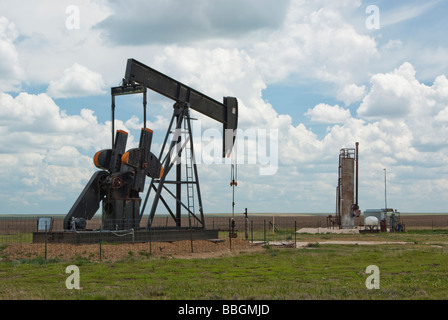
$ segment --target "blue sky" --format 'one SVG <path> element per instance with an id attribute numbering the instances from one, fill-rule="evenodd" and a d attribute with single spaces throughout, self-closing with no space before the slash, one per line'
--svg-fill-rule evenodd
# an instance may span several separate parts
<path id="1" fill-rule="evenodd" d="M 448 40 L 446 36 L 448 1 L 345 1 L 190 0 L 188 6 L 181 0 L 134 1 L 125 7 L 115 0 L 45 1 L 22 1 L 0 4 L 0 156 L 2 165 L 0 169 L 0 213 L 66 214 L 95 169 L 91 160 L 96 151 L 110 146 L 110 87 L 118 85 L 124 75 L 127 58 L 134 58 L 219 100 L 224 96 L 237 96 L 240 107 L 239 127 L 244 132 L 278 132 L 277 155 L 267 154 L 278 167 L 273 175 L 261 175 L 262 159 L 251 162 L 257 141 L 251 141 L 238 167 L 239 183 L 236 192 L 236 212 L 265 212 L 334 213 L 339 149 L 360 144 L 360 210 L 384 206 L 384 167 L 388 175 L 388 204 L 403 212 L 448 212 Z M 201 163 L 199 169 L 205 212 L 231 212 L 230 165 Z M 129 131 L 131 135 L 129 147 L 138 143 L 138 132 L 142 119 L 140 96 L 119 99 L 117 109 L 117 127 Z M 154 150 L 158 149 L 166 132 L 173 102 L 151 92 L 148 107 L 148 126 L 155 130 Z M 207 133 L 221 126 L 198 114 L 202 141 L 194 141 L 204 149 L 216 142 L 207 141 Z M 365 10 L 373 4 L 378 9 L 379 29 L 368 29 L 366 23 L 372 13 Z"/>

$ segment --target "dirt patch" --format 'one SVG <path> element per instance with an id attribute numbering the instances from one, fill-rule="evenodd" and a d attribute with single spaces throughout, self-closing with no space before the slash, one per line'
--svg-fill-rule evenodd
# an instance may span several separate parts
<path id="1" fill-rule="evenodd" d="M 320 245 L 330 244 L 345 245 L 400 245 L 413 244 L 410 242 L 403 242 L 377 241 L 319 241 L 313 243 L 317 243 Z M 310 245 L 310 242 L 296 242 L 296 247 L 298 248 L 302 247 L 306 247 Z"/>
<path id="2" fill-rule="evenodd" d="M 297 231 L 298 234 L 302 233 L 315 234 L 359 234 L 359 228 L 347 229 L 326 228 L 322 228 L 318 227 L 319 228 L 302 228 Z"/>
<path id="3" fill-rule="evenodd" d="M 10 261 L 43 257 L 50 259 L 69 260 L 78 258 L 82 258 L 92 260 L 114 261 L 126 258 L 162 257 L 167 258 L 181 258 L 185 259 L 202 258 L 210 258 L 235 255 L 243 253 L 261 251 L 262 247 L 241 239 L 232 239 L 231 244 L 228 239 L 217 241 L 202 240 L 188 241 L 162 242 L 123 244 L 101 244 L 103 245 L 95 244 L 76 245 L 66 244 L 47 244 L 46 250 L 44 244 L 12 244 L 6 247 L 2 252 L 3 260 Z"/>

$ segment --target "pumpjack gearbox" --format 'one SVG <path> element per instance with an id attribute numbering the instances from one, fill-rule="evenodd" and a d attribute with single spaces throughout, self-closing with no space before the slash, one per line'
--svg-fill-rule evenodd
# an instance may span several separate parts
<path id="1" fill-rule="evenodd" d="M 139 194 L 144 191 L 145 177 L 160 178 L 163 174 L 163 167 L 158 158 L 150 151 L 153 132 L 149 129 L 142 129 L 139 147 L 126 151 L 128 132 L 117 130 L 114 148 L 98 151 L 93 158 L 95 166 L 101 170 L 94 173 L 67 215 L 64 220 L 64 230 L 73 230 L 85 228 L 85 220 L 90 220 L 96 213 L 102 202 L 102 221 L 103 229 L 110 230 L 138 229 L 141 218 L 140 210 L 141 200 Z"/>

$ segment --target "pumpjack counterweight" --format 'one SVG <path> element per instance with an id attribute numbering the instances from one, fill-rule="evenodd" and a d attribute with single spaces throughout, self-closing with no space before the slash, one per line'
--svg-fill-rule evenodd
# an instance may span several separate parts
<path id="1" fill-rule="evenodd" d="M 102 229 L 109 230 L 140 229 L 140 225 L 151 191 L 155 193 L 146 229 L 150 229 L 160 201 L 174 220 L 177 228 L 182 228 L 182 210 L 188 214 L 190 227 L 192 218 L 200 228 L 205 228 L 204 218 L 197 166 L 194 160 L 193 136 L 191 127 L 190 108 L 223 124 L 223 156 L 230 156 L 234 145 L 238 119 L 238 103 L 236 98 L 226 96 L 221 103 L 143 64 L 133 59 L 129 58 L 122 86 L 111 88 L 112 104 L 112 148 L 97 152 L 94 157 L 94 165 L 102 171 L 95 172 L 64 219 L 64 230 L 85 229 L 85 221 L 92 219 L 102 203 Z M 115 131 L 115 95 L 143 94 L 144 123 L 140 136 L 139 147 L 125 151 L 128 133 L 121 130 Z M 148 88 L 175 101 L 173 109 L 173 115 L 158 158 L 150 151 L 154 132 L 146 127 L 146 94 Z M 187 180 L 182 179 L 181 161 L 182 153 L 188 151 L 191 163 L 187 165 Z M 144 202 L 140 196 L 144 190 L 147 176 L 151 179 Z M 199 212 L 195 212 L 191 204 L 193 191 L 197 198 Z M 182 187 L 185 183 L 187 187 L 187 203 L 182 198 Z M 167 197 L 175 198 L 175 210 L 168 205 Z M 169 181 L 168 174 L 175 167 L 175 179 Z M 183 141 L 179 133 L 183 127 L 184 135 Z M 171 132 L 175 133 L 170 143 L 168 141 Z M 171 184 L 175 184 L 175 191 L 168 189 Z M 166 156 L 164 151 L 169 144 Z M 143 201 L 143 209 L 139 209 Z"/>

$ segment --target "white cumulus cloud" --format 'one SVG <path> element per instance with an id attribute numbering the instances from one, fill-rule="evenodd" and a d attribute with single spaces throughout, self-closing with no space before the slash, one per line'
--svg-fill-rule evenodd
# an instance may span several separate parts
<path id="1" fill-rule="evenodd" d="M 259 40 L 254 46 L 254 54 L 257 58 L 257 64 L 268 83 L 284 80 L 292 75 L 304 75 L 308 78 L 326 81 L 340 85 L 356 81 L 360 74 L 360 70 L 368 67 L 368 62 L 377 59 L 379 55 L 376 42 L 372 37 L 359 33 L 342 14 L 349 7 L 356 7 L 360 5 L 357 0 L 349 3 L 333 2 L 328 6 L 322 6 L 322 3 L 315 2 L 291 1 L 287 17 L 281 30 L 277 30 Z"/>
<path id="2" fill-rule="evenodd" d="M 347 84 L 349 85 L 344 85 L 339 91 L 337 94 L 337 98 L 345 103 L 346 106 L 350 105 L 355 102 L 361 101 L 364 97 L 366 92 L 366 88 L 363 84 L 363 86 L 358 86 L 355 84 Z"/>
<path id="3" fill-rule="evenodd" d="M 57 80 L 50 81 L 47 91 L 48 95 L 54 98 L 63 98 L 80 97 L 92 95 L 96 95 L 105 93 L 104 88 L 104 83 L 101 74 L 94 72 L 76 62 L 73 66 L 65 70 L 61 78 Z"/>
<path id="4" fill-rule="evenodd" d="M 25 74 L 20 65 L 18 52 L 14 43 L 18 39 L 19 34 L 14 23 L 9 21 L 6 17 L 0 16 L 0 87 L 5 91 L 17 91 L 20 87 L 21 84 L 24 79 Z"/>
<path id="5" fill-rule="evenodd" d="M 443 121 L 445 118 L 445 109 L 448 104 L 447 86 L 448 82 L 445 76 L 440 76 L 436 78 L 432 86 L 427 85 L 419 81 L 416 77 L 416 71 L 412 64 L 405 62 L 401 66 L 389 73 L 380 73 L 372 76 L 371 81 L 371 88 L 363 100 L 358 109 L 358 115 L 364 118 L 372 120 L 385 119 L 397 121 L 404 121 L 414 134 L 414 143 L 415 147 L 424 149 L 431 148 L 440 148 L 445 146 L 448 141 L 448 129 L 446 125 Z"/>
<path id="6" fill-rule="evenodd" d="M 2 160 L 0 190 L 10 190 L 0 194 L 0 200 L 4 205 L 1 212 L 18 212 L 14 202 L 10 202 L 9 198 L 20 199 L 26 199 L 26 203 L 40 205 L 50 204 L 63 200 L 75 200 L 78 193 L 96 169 L 93 164 L 92 157 L 96 151 L 110 147 L 110 122 L 100 123 L 91 109 L 83 109 L 79 114 L 69 115 L 63 110 L 46 94 L 35 94 L 22 93 L 14 97 L 6 93 L 0 93 L 0 159 Z M 129 131 L 122 121 L 116 120 L 117 128 Z M 132 146 L 135 142 L 131 133 L 128 140 L 128 146 Z M 63 208 L 67 210 L 71 201 L 63 201 Z"/>
<path id="7" fill-rule="evenodd" d="M 349 109 L 345 109 L 337 105 L 333 106 L 321 103 L 321 104 L 316 105 L 313 109 L 309 109 L 305 115 L 309 116 L 313 122 L 332 124 L 339 123 L 343 123 L 351 117 Z"/>

